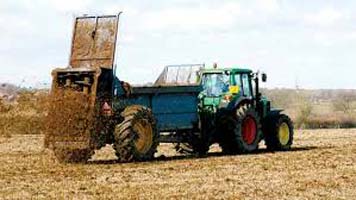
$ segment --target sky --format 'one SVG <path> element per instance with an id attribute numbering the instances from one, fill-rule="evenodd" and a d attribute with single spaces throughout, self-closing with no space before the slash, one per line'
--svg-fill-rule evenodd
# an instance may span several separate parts
<path id="1" fill-rule="evenodd" d="M 22 86 L 41 87 L 50 85 L 51 69 L 68 66 L 74 16 L 85 14 L 95 15 L 123 13 L 120 18 L 118 46 L 116 57 L 118 78 L 134 84 L 140 84 L 154 81 L 166 65 L 176 64 L 203 63 L 210 67 L 215 62 L 221 67 L 240 67 L 268 73 L 268 82 L 261 86 L 271 88 L 292 88 L 296 87 L 314 89 L 356 89 L 356 11 L 356 1 L 338 0 L 228 0 L 115 0 L 0 0 L 0 82 L 8 82 Z"/>

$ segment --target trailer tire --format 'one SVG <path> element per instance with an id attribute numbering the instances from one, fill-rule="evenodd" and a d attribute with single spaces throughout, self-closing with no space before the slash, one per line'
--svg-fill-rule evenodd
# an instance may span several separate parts
<path id="1" fill-rule="evenodd" d="M 156 126 L 156 122 L 152 113 L 150 109 L 142 106 L 134 105 L 126 108 L 120 115 L 125 119 L 115 127 L 114 134 L 115 141 L 113 146 L 119 161 L 121 162 L 142 161 L 149 160 L 153 158 L 157 148 L 158 144 L 158 134 Z"/>
<path id="2" fill-rule="evenodd" d="M 194 154 L 198 156 L 205 156 L 209 150 L 209 145 L 205 144 L 197 139 L 195 140 L 190 142 L 176 143 L 175 145 L 175 149 L 178 153 L 185 154 Z"/>
<path id="3" fill-rule="evenodd" d="M 266 142 L 267 149 L 273 151 L 283 151 L 288 150 L 290 149 L 293 142 L 294 130 L 293 124 L 291 120 L 287 115 L 283 114 L 277 114 L 279 115 L 269 117 L 265 120 L 264 125 L 265 142 Z"/>
<path id="4" fill-rule="evenodd" d="M 227 154 L 246 153 L 250 153 L 256 151 L 261 140 L 262 136 L 260 119 L 257 113 L 254 108 L 251 104 L 243 104 L 238 107 L 232 115 L 227 116 L 225 122 L 227 125 L 225 126 L 224 133 L 222 133 L 223 137 L 219 143 L 221 147 L 223 152 Z"/>
<path id="5" fill-rule="evenodd" d="M 194 153 L 194 149 L 192 145 L 191 144 L 186 142 L 181 142 L 183 143 L 176 143 L 175 142 L 174 147 L 176 151 L 177 152 L 181 154 L 192 154 Z"/>

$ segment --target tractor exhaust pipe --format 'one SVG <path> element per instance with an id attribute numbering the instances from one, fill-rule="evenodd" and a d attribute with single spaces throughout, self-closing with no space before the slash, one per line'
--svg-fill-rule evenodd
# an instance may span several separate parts
<path id="1" fill-rule="evenodd" d="M 255 104 L 256 106 L 261 99 L 261 94 L 259 88 L 259 72 L 258 72 L 254 74 L 255 88 Z"/>

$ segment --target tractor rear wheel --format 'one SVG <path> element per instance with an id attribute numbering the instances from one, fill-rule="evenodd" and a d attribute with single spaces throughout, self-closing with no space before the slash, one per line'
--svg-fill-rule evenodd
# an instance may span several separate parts
<path id="1" fill-rule="evenodd" d="M 279 115 L 271 117 L 269 117 L 266 121 L 264 125 L 265 140 L 267 148 L 270 150 L 288 150 L 290 149 L 293 142 L 293 138 L 294 132 L 293 124 L 291 120 L 287 115 L 283 114 L 279 114 Z"/>
<path id="2" fill-rule="evenodd" d="M 58 161 L 62 163 L 80 163 L 87 162 L 90 158 L 93 155 L 94 151 L 90 149 L 71 149 L 59 148 L 55 148 L 54 151 L 54 153 Z"/>
<path id="3" fill-rule="evenodd" d="M 150 109 L 140 106 L 135 105 L 127 107 L 120 115 L 125 119 L 115 127 L 114 135 L 115 141 L 113 146 L 116 152 L 119 162 L 142 161 L 149 160 L 153 158 L 158 144 L 158 133 L 156 127 L 156 123 L 153 115 Z"/>
<path id="4" fill-rule="evenodd" d="M 227 125 L 228 129 L 224 134 L 224 138 L 220 141 L 220 145 L 224 153 L 230 154 L 243 153 L 249 153 L 258 150 L 258 145 L 261 139 L 261 132 L 260 119 L 257 113 L 253 107 L 249 104 L 243 104 L 237 108 L 235 113 L 229 117 L 228 122 L 229 125 Z"/>

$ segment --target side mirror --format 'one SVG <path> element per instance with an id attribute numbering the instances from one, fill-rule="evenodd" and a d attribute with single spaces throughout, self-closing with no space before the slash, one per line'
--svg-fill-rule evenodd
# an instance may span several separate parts
<path id="1" fill-rule="evenodd" d="M 267 80 L 267 74 L 263 73 L 262 74 L 262 82 L 266 82 Z"/>

